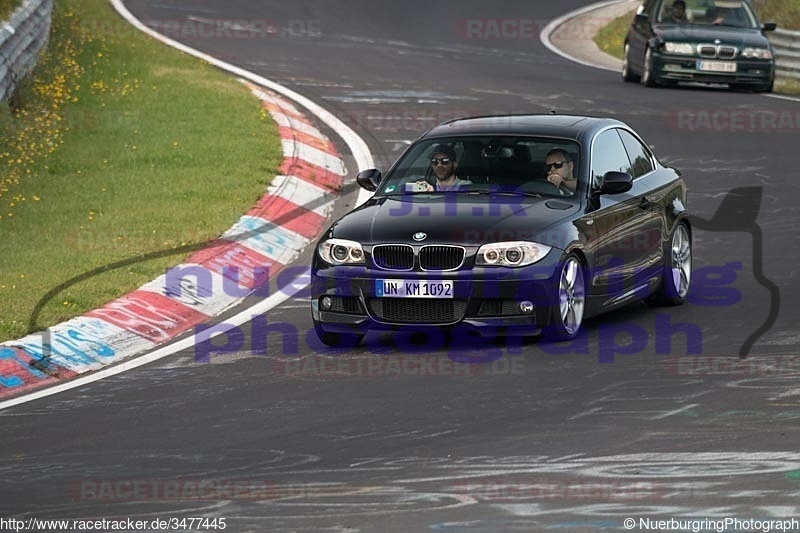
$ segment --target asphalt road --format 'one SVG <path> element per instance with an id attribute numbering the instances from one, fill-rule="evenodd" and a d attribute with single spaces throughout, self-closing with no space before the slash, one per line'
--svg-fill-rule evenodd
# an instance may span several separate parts
<path id="1" fill-rule="evenodd" d="M 384 170 L 411 140 L 437 122 L 462 115 L 551 111 L 613 116 L 628 122 L 652 144 L 660 158 L 684 172 L 696 221 L 694 285 L 688 305 L 665 310 L 639 305 L 586 322 L 586 335 L 574 343 L 502 342 L 415 348 L 404 335 L 369 334 L 364 345 L 344 354 L 322 349 L 313 339 L 307 299 L 293 298 L 267 314 L 267 324 L 251 328 L 266 345 L 266 354 L 253 353 L 249 328 L 241 351 L 212 355 L 210 364 L 198 363 L 195 349 L 95 384 L 0 412 L 2 418 L 0 516 L 91 519 L 225 518 L 228 531 L 565 531 L 624 530 L 624 518 L 645 519 L 800 519 L 800 391 L 798 387 L 796 247 L 799 191 L 796 158 L 800 112 L 799 102 L 709 88 L 653 89 L 622 83 L 617 74 L 573 64 L 551 53 L 538 40 L 538 31 L 552 18 L 589 2 L 477 2 L 262 1 L 130 0 L 126 5 L 144 21 L 181 23 L 184 42 L 292 88 L 334 112 L 366 139 L 378 165 Z M 231 21 L 269 30 L 193 39 L 190 20 Z M 755 131 L 735 131 L 718 118 L 773 113 L 784 118 L 774 127 L 758 118 Z M 728 191 L 750 186 L 733 211 L 716 214 Z M 530 24 L 495 38 L 490 20 Z M 454 358 L 498 356 L 491 364 L 454 364 Z M 717 122 L 684 120 L 686 110 L 717 117 Z M 355 191 L 340 200 L 339 211 L 353 204 Z M 614 363 L 599 364 L 600 353 L 613 355 Z"/>

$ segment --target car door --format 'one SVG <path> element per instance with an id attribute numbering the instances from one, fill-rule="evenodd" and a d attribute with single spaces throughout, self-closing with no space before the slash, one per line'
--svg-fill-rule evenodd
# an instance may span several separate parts
<path id="1" fill-rule="evenodd" d="M 648 146 L 630 130 L 618 127 L 617 132 L 621 138 L 630 162 L 634 181 L 630 194 L 639 198 L 638 205 L 641 210 L 638 226 L 632 245 L 637 248 L 638 266 L 639 270 L 637 277 L 641 278 L 655 272 L 663 260 L 663 250 L 662 243 L 667 233 L 665 207 L 671 187 L 664 185 L 656 174 L 657 167 L 654 155 Z"/>
<path id="2" fill-rule="evenodd" d="M 645 189 L 635 178 L 632 189 L 626 193 L 600 195 L 597 199 L 596 208 L 584 217 L 583 226 L 588 241 L 586 249 L 590 257 L 591 266 L 589 280 L 592 295 L 599 296 L 601 310 L 623 302 L 633 296 L 633 289 L 639 285 L 642 271 L 650 262 L 651 245 L 642 243 L 642 229 L 653 223 L 651 207 L 646 198 Z M 592 143 L 590 166 L 592 174 L 592 183 L 595 189 L 600 186 L 604 174 L 609 171 L 626 172 L 634 176 L 635 172 L 622 139 L 616 128 L 609 128 L 596 135 Z"/>

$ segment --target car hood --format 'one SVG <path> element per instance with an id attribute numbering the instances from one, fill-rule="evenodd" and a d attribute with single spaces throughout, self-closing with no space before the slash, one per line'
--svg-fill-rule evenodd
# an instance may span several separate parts
<path id="1" fill-rule="evenodd" d="M 759 30 L 721 26 L 698 25 L 688 24 L 659 24 L 654 29 L 657 34 L 666 41 L 701 43 L 713 43 L 718 39 L 721 44 L 736 46 L 740 48 L 747 46 L 769 48 L 769 41 Z"/>
<path id="2" fill-rule="evenodd" d="M 553 198 L 539 199 L 507 195 L 489 197 L 485 195 L 473 197 L 465 194 L 425 195 L 373 198 L 357 209 L 344 216 L 331 227 L 327 236 L 353 240 L 368 245 L 382 243 L 415 243 L 414 235 L 422 231 L 426 236 L 419 244 L 457 244 L 473 246 L 494 242 L 522 240 L 538 242 L 562 249 L 575 238 L 574 224 L 566 224 L 566 230 L 553 231 L 554 227 L 575 216 L 580 208 L 579 201 Z"/>

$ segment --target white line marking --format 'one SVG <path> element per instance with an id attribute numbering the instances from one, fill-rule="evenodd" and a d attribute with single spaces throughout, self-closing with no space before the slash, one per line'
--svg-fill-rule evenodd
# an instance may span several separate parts
<path id="1" fill-rule="evenodd" d="M 778 99 L 787 100 L 789 101 L 800 102 L 800 98 L 796 97 L 776 94 L 768 93 L 762 93 L 762 96 Z"/>
<path id="2" fill-rule="evenodd" d="M 651 418 L 650 420 L 660 420 L 691 409 L 700 405 L 701 404 L 689 404 L 687 405 L 672 411 L 667 412 L 657 416 Z"/>
<path id="3" fill-rule="evenodd" d="M 583 412 L 577 414 L 567 419 L 570 420 L 575 420 L 581 418 L 585 416 L 588 416 L 597 412 L 602 411 L 603 408 L 599 407 L 595 407 Z"/>

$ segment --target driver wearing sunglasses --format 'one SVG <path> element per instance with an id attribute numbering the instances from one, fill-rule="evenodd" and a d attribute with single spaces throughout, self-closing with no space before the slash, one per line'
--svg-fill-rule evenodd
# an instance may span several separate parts
<path id="1" fill-rule="evenodd" d="M 436 184 L 432 185 L 426 181 L 422 180 L 416 183 L 426 191 L 439 191 L 454 190 L 463 185 L 470 185 L 471 181 L 458 178 L 455 173 L 458 166 L 456 159 L 456 153 L 450 146 L 444 145 L 439 145 L 434 150 L 431 157 L 431 168 L 436 177 Z"/>
<path id="2" fill-rule="evenodd" d="M 561 148 L 556 148 L 549 151 L 546 156 L 545 168 L 547 175 L 547 181 L 555 186 L 564 194 L 573 194 L 577 186 L 577 178 L 573 177 L 574 164 L 567 152 Z"/>

